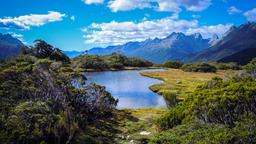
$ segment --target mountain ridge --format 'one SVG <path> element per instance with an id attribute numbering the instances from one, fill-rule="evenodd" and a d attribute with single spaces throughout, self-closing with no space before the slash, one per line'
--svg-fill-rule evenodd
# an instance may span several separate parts
<path id="1" fill-rule="evenodd" d="M 143 58 L 156 63 L 162 63 L 169 60 L 182 60 L 187 56 L 192 53 L 194 53 L 205 49 L 209 47 L 210 45 L 210 39 L 204 39 L 200 33 L 198 33 L 190 35 L 186 35 L 182 33 L 178 32 L 180 33 L 173 32 L 168 36 L 162 39 L 156 38 L 152 39 L 148 39 L 144 41 L 140 42 L 129 42 L 122 45 L 113 46 L 109 46 L 105 48 L 94 48 L 90 49 L 88 53 L 91 54 L 96 54 L 103 55 L 110 54 L 114 52 L 118 52 L 123 54 L 127 56 Z"/>
<path id="2" fill-rule="evenodd" d="M 4 34 L 0 33 L 0 59 L 6 59 L 6 58 L 18 55 L 20 52 L 20 47 L 25 45 L 21 42 L 21 41 L 9 34 Z"/>
<path id="3" fill-rule="evenodd" d="M 218 41 L 217 43 L 205 50 L 200 52 L 193 57 L 192 58 L 188 58 L 186 61 L 194 62 L 199 61 L 204 62 L 213 61 L 217 61 L 229 56 L 234 55 L 234 54 L 247 49 L 252 48 L 256 48 L 256 23 L 254 22 L 249 22 L 244 24 L 243 24 L 238 27 L 232 27 L 224 34 L 223 38 Z"/>

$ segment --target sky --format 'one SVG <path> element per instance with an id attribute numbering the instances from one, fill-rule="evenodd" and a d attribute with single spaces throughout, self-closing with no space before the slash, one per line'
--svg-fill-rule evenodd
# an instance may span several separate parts
<path id="1" fill-rule="evenodd" d="M 169 35 L 173 32 L 182 32 L 188 35 L 196 33 L 201 33 L 204 38 L 210 38 L 214 34 L 221 36 L 232 26 L 238 26 L 249 21 L 256 21 L 256 0 L 21 0 L 1 0 L 0 11 L 0 33 L 8 33 L 19 39 L 26 45 L 33 45 L 33 41 L 39 39 L 44 40 L 54 46 L 66 51 L 74 50 L 79 51 L 87 50 L 93 47 L 104 47 L 110 45 L 114 45 L 123 44 L 130 41 L 143 41 L 149 38 L 163 38 Z"/>

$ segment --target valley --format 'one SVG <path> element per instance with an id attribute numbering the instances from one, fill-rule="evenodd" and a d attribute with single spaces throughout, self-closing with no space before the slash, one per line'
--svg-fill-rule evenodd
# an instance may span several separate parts
<path id="1" fill-rule="evenodd" d="M 105 49 L 97 48 L 82 54 L 74 51 L 70 51 L 71 58 L 61 50 L 42 40 L 36 40 L 34 46 L 24 46 L 18 39 L 8 35 L 0 35 L 1 52 L 4 56 L 0 63 L 0 93 L 1 103 L 0 110 L 2 116 L 0 120 L 0 143 L 54 143 L 59 144 L 63 143 L 122 144 L 188 144 L 210 143 L 217 144 L 256 143 L 256 80 L 256 59 L 253 53 L 256 42 L 255 34 L 256 23 L 250 22 L 237 27 L 231 27 L 222 38 L 214 35 L 212 39 L 206 39 L 197 33 L 191 35 L 175 32 L 165 38 L 159 39 L 150 39 L 140 42 L 129 42 L 123 45 L 110 46 Z"/>

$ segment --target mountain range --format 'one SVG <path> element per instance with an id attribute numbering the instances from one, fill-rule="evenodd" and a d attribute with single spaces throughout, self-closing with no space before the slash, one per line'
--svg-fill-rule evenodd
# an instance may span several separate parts
<path id="1" fill-rule="evenodd" d="M 111 46 L 104 48 L 93 48 L 88 51 L 88 54 L 94 54 L 103 55 L 110 54 L 114 52 L 120 53 L 125 55 L 129 57 L 139 57 L 151 61 L 155 63 L 162 63 L 169 60 L 179 60 L 187 63 L 196 62 L 206 62 L 210 61 L 225 62 L 235 62 L 239 64 L 245 64 L 249 62 L 253 57 L 256 57 L 256 22 L 249 22 L 236 27 L 234 26 L 229 29 L 224 35 L 220 37 L 216 35 L 209 39 L 204 39 L 201 34 L 197 33 L 190 35 L 186 35 L 182 33 L 173 33 L 165 38 L 161 39 L 157 38 L 153 39 L 148 39 L 144 41 L 140 42 L 129 42 L 123 45 Z M 14 56 L 20 53 L 20 47 L 23 46 L 23 43 L 9 34 L 0 34 L 0 59 L 4 59 L 9 57 Z M 72 51 L 65 51 L 63 52 L 72 58 L 84 53 L 86 52 Z"/>
<path id="2" fill-rule="evenodd" d="M 207 49 L 200 52 L 195 55 L 187 60 L 188 61 L 226 61 L 224 62 L 234 61 L 239 63 L 239 60 L 249 58 L 245 56 L 247 56 L 249 51 L 251 52 L 253 51 L 255 52 L 256 46 L 256 23 L 250 22 L 237 27 L 233 26 L 224 35 L 224 36 L 213 45 Z M 251 56 L 254 56 L 252 52 Z"/>
<path id="3" fill-rule="evenodd" d="M 203 39 L 201 35 L 202 34 L 197 33 L 192 35 L 186 35 L 182 33 L 175 33 L 175 32 L 165 38 L 161 39 L 157 38 L 153 39 L 148 39 L 144 41 L 140 42 L 129 42 L 123 45 L 111 46 L 104 48 L 93 48 L 89 50 L 89 54 L 97 54 L 102 55 L 109 54 L 115 52 L 116 52 L 132 57 L 138 57 L 146 59 L 155 63 L 162 63 L 168 60 L 182 60 L 184 59 L 192 53 L 196 53 L 205 49 L 212 45 L 215 41 L 211 39 Z"/>
<path id="4" fill-rule="evenodd" d="M 198 33 L 190 35 L 186 35 L 182 33 L 173 33 L 165 38 L 161 39 L 157 38 L 153 39 L 148 39 L 144 41 L 140 42 L 129 42 L 123 45 L 111 46 L 104 48 L 93 48 L 89 50 L 89 54 L 97 54 L 102 55 L 109 54 L 114 52 L 118 52 L 123 54 L 127 56 L 138 57 L 146 59 L 151 61 L 155 63 L 162 63 L 169 60 L 178 60 L 189 63 L 192 62 L 206 62 L 210 61 L 231 62 L 236 62 L 240 64 L 246 63 L 256 56 L 255 52 L 256 46 L 256 22 L 248 22 L 238 27 L 232 26 L 224 35 L 220 37 L 215 34 L 211 39 L 205 39 Z"/>
<path id="5" fill-rule="evenodd" d="M 21 41 L 9 34 L 1 34 L 0 32 L 0 57 L 1 61 L 3 59 L 17 55 L 20 53 L 20 47 L 24 45 Z"/>

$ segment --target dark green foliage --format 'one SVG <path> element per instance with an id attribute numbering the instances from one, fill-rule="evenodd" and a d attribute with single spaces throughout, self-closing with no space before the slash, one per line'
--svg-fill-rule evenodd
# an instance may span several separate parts
<path id="1" fill-rule="evenodd" d="M 244 143 L 248 144 L 255 143 L 256 141 L 256 136 L 255 138 L 256 130 L 256 119 L 255 115 L 250 114 L 248 115 L 241 116 L 241 120 L 237 121 L 234 127 L 229 127 L 228 125 L 218 124 L 211 124 L 198 120 L 191 121 L 190 123 L 178 126 L 172 129 L 165 131 L 162 132 L 155 137 L 151 139 L 150 143 L 155 144 L 200 144 L 204 143 L 211 144 L 237 144 Z"/>
<path id="2" fill-rule="evenodd" d="M 37 45 L 31 49 L 33 53 L 18 56 L 17 58 L 1 63 L 0 72 L 0 143 L 71 143 L 76 139 L 77 141 L 86 129 L 87 123 L 101 117 L 108 117 L 111 112 L 115 107 L 117 102 L 111 95 L 110 93 L 106 92 L 104 87 L 99 86 L 95 84 L 84 84 L 85 77 L 72 69 L 71 65 L 61 56 L 63 54 L 59 51 L 55 52 L 48 49 L 50 46 L 46 43 L 47 48 L 43 50 L 33 51 L 40 46 Z"/>
<path id="3" fill-rule="evenodd" d="M 256 82 L 250 78 L 246 78 L 242 79 L 235 78 L 229 81 L 224 81 L 219 78 L 214 78 L 213 80 L 204 85 L 199 87 L 180 105 L 172 109 L 165 115 L 160 123 L 161 127 L 164 129 L 173 127 L 196 117 L 206 122 L 222 123 L 225 124 L 233 125 L 237 119 L 240 114 L 247 113 L 256 113 L 256 108 L 252 105 L 256 104 L 255 98 L 256 90 Z"/>
<path id="4" fill-rule="evenodd" d="M 186 64 L 181 67 L 182 70 L 188 72 L 216 72 L 217 70 L 218 69 L 214 66 L 207 63 L 195 63 L 191 64 Z"/>
<path id="5" fill-rule="evenodd" d="M 253 60 L 245 66 L 245 69 L 250 72 L 255 73 L 256 73 L 256 58 L 253 58 L 255 59 L 251 59 Z"/>
<path id="6" fill-rule="evenodd" d="M 232 62 L 228 63 L 219 63 L 215 62 L 217 63 L 208 63 L 214 66 L 219 70 L 239 70 L 242 68 L 237 64 Z"/>
<path id="7" fill-rule="evenodd" d="M 184 63 L 183 63 L 179 61 L 168 61 L 164 63 L 163 66 L 163 67 L 172 68 L 178 69 L 182 67 Z"/>
<path id="8" fill-rule="evenodd" d="M 238 77 L 238 76 L 228 81 L 224 81 L 220 78 L 216 77 L 211 81 L 199 87 L 191 94 L 188 97 L 184 102 L 171 109 L 161 118 L 157 122 L 158 128 L 163 131 L 152 139 L 150 143 L 166 144 L 179 143 L 177 144 L 189 143 L 193 144 L 200 143 L 211 143 L 215 144 L 224 143 L 230 144 L 237 143 L 256 143 L 255 133 L 256 134 L 255 126 L 256 118 L 256 111 L 255 107 L 256 103 L 255 99 L 256 89 L 256 82 L 250 77 Z M 248 66 L 252 69 L 253 60 Z"/>
<path id="9" fill-rule="evenodd" d="M 251 143 L 256 143 L 255 133 L 256 134 L 255 128 L 256 108 L 255 109 L 256 102 L 255 98 L 256 94 L 256 82 L 250 77 L 239 77 L 237 76 L 230 80 L 224 81 L 220 78 L 216 77 L 211 81 L 199 87 L 191 94 L 188 97 L 184 102 L 171 109 L 161 118 L 156 122 L 160 130 L 164 130 L 160 135 L 153 140 L 153 142 L 166 144 L 174 142 L 175 143 Z M 200 121 L 199 126 L 198 124 L 194 125 L 194 121 Z"/>
<path id="10" fill-rule="evenodd" d="M 96 55 L 82 55 L 75 58 L 74 58 L 73 62 L 75 67 L 81 68 L 85 70 L 94 70 L 99 71 L 111 69 L 115 69 L 120 70 L 125 68 L 126 67 L 149 67 L 153 65 L 151 62 L 142 59 L 136 58 L 129 58 L 123 55 L 117 53 L 113 53 L 110 55 L 106 55 L 102 56 Z"/>
<path id="11" fill-rule="evenodd" d="M 63 53 L 62 53 L 60 49 L 56 48 L 55 48 L 49 44 L 42 40 L 36 40 L 35 43 L 36 43 L 34 47 L 29 48 L 24 46 L 24 47 L 21 48 L 22 54 L 31 54 L 37 57 L 38 58 L 49 58 L 53 60 L 65 62 L 70 62 L 69 58 Z"/>

